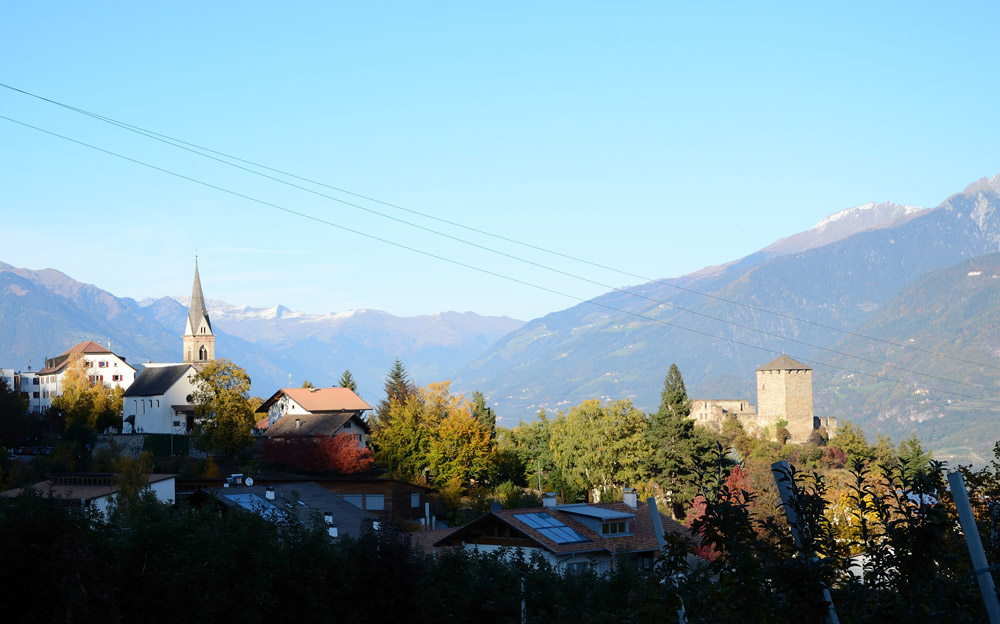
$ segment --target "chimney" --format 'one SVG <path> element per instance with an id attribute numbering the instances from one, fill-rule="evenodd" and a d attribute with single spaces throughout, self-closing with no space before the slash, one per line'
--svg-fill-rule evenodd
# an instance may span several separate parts
<path id="1" fill-rule="evenodd" d="M 549 492 L 543 494 L 543 508 L 554 508 L 556 504 L 556 494 Z"/>
<path id="2" fill-rule="evenodd" d="M 637 494 L 635 488 L 625 488 L 623 494 L 623 501 L 626 505 L 632 509 L 637 509 Z"/>
<path id="3" fill-rule="evenodd" d="M 268 500 L 275 500 L 275 493 L 273 487 L 269 486 L 266 489 L 265 494 L 265 498 Z"/>

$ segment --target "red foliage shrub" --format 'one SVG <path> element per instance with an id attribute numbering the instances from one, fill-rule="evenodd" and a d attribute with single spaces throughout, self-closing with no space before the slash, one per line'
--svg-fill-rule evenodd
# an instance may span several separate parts
<path id="1" fill-rule="evenodd" d="M 360 447 L 353 436 L 342 433 L 332 437 L 271 439 L 266 442 L 262 450 L 263 461 L 275 465 L 291 467 L 310 472 L 331 472 L 339 474 L 353 474 L 365 471 L 373 464 L 372 452 L 366 447 Z"/>
<path id="2" fill-rule="evenodd" d="M 823 450 L 823 455 L 822 460 L 829 468 L 836 469 L 841 469 L 845 467 L 847 459 L 844 451 L 838 447 L 832 446 L 826 446 Z"/>

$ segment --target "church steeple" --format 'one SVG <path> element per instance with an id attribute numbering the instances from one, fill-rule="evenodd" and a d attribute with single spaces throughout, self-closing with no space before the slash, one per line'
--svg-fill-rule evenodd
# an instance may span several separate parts
<path id="1" fill-rule="evenodd" d="M 183 340 L 184 362 L 197 364 L 214 360 L 214 336 L 208 314 L 205 305 L 196 256 L 195 261 L 195 272 L 189 311 Z"/>

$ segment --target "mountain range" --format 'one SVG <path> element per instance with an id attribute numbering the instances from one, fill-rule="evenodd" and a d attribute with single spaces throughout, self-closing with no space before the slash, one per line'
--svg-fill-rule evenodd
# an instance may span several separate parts
<path id="1" fill-rule="evenodd" d="M 996 338 L 996 307 L 989 307 L 997 282 L 986 279 L 964 331 L 941 321 L 971 313 L 959 300 L 945 297 L 948 281 L 969 267 L 961 263 L 1000 250 L 1000 176 L 979 180 L 931 210 L 871 203 L 830 216 L 808 232 L 785 239 L 745 258 L 684 276 L 619 289 L 588 302 L 531 321 L 504 338 L 455 376 L 456 387 L 477 387 L 493 399 L 501 413 L 514 414 L 559 409 L 587 398 L 629 398 L 645 410 L 655 409 L 669 364 L 677 362 L 693 398 L 745 398 L 755 403 L 755 369 L 784 352 L 814 368 L 815 413 L 852 420 L 872 433 L 892 434 L 897 441 L 914 429 L 945 459 L 982 462 L 1000 431 L 984 437 L 963 434 L 969 416 L 989 421 L 984 401 L 936 392 L 938 387 L 958 394 L 995 400 L 996 383 L 982 379 L 998 362 L 991 346 Z M 923 376 L 868 363 L 858 357 L 894 364 L 899 355 L 888 347 L 896 343 L 915 347 L 906 351 L 906 369 L 918 370 Z M 912 306 L 912 297 L 921 292 L 944 298 L 948 311 Z M 889 320 L 903 315 L 913 318 L 909 335 Z M 966 361 L 949 360 L 934 354 L 964 352 Z M 946 411 L 926 397 L 952 401 Z M 933 382 L 935 376 L 973 386 Z M 952 267 L 952 273 L 934 273 Z"/>
<path id="2" fill-rule="evenodd" d="M 293 312 L 281 306 L 264 309 L 241 307 L 210 299 L 207 304 L 216 337 L 216 353 L 243 366 L 253 379 L 252 391 L 266 398 L 279 387 L 298 386 L 306 379 L 318 386 L 334 386 L 345 369 L 350 369 L 359 387 L 359 393 L 371 403 L 381 399 L 383 380 L 396 357 L 402 359 L 414 379 L 431 381 L 444 378 L 449 372 L 480 354 L 487 346 L 524 323 L 514 319 L 453 312 L 405 318 L 374 310 L 356 310 L 339 314 L 315 315 Z M 171 362 L 181 360 L 181 339 L 187 314 L 187 297 L 164 297 L 139 301 L 117 297 L 95 286 L 81 283 L 54 269 L 36 271 L 0 264 L 0 367 L 41 369 L 45 358 L 58 355 L 77 342 L 91 339 L 104 344 L 139 368 L 148 361 Z"/>
<path id="3" fill-rule="evenodd" d="M 454 391 L 484 391 L 504 424 L 511 425 L 541 409 L 557 410 L 590 398 L 629 398 L 646 411 L 656 409 L 664 376 L 671 363 L 678 363 L 692 398 L 745 398 L 755 403 L 755 369 L 784 352 L 814 368 L 815 414 L 852 420 L 870 432 L 899 439 L 914 431 L 944 460 L 981 463 L 1000 434 L 994 425 L 1000 336 L 996 323 L 1000 294 L 1000 175 L 979 180 L 931 209 L 875 202 L 837 212 L 807 231 L 789 236 L 748 256 L 682 276 L 617 289 L 588 302 L 529 321 L 451 312 L 405 319 L 372 309 L 321 315 L 298 313 L 280 305 L 260 310 L 209 299 L 208 307 L 217 335 L 217 353 L 246 367 L 254 381 L 254 392 L 262 396 L 307 379 L 318 385 L 332 385 L 348 367 L 358 381 L 360 394 L 371 403 L 381 399 L 383 377 L 397 356 L 420 384 L 452 378 Z M 133 362 L 178 360 L 186 310 L 184 297 L 169 297 L 140 301 L 117 297 L 51 269 L 35 271 L 0 264 L 0 366 L 36 365 L 81 340 L 111 341 L 113 349 Z"/>

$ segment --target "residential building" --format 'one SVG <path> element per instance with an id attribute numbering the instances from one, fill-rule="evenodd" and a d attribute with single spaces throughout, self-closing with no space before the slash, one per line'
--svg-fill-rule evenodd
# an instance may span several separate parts
<path id="1" fill-rule="evenodd" d="M 224 487 L 199 490 L 205 495 L 211 496 L 226 509 L 240 509 L 258 514 L 272 521 L 276 521 L 288 515 L 307 525 L 318 520 L 326 524 L 332 537 L 359 536 L 364 529 L 379 520 L 375 515 L 359 508 L 314 482 L 301 482 L 264 484 L 256 481 L 250 485 L 241 478 Z M 192 504 L 203 504 L 197 495 Z"/>
<path id="2" fill-rule="evenodd" d="M 614 569 L 616 554 L 623 549 L 636 557 L 643 568 L 650 569 L 660 552 L 662 536 L 657 535 L 652 514 L 657 514 L 664 533 L 679 533 L 690 538 L 690 532 L 677 522 L 637 501 L 634 491 L 626 491 L 626 502 L 557 505 L 553 495 L 546 495 L 545 506 L 538 508 L 492 510 L 469 524 L 454 530 L 431 544 L 436 549 L 448 547 L 490 551 L 506 548 L 513 553 L 541 553 L 552 566 L 567 574 L 592 566 L 600 573 Z"/>
<path id="3" fill-rule="evenodd" d="M 62 500 L 68 505 L 79 505 L 86 508 L 95 508 L 107 517 L 118 490 L 115 483 L 117 475 L 110 473 L 72 473 L 52 476 L 49 480 L 36 483 L 30 487 L 42 495 Z M 147 478 L 147 488 L 162 502 L 172 504 L 176 499 L 175 474 L 149 474 Z M 24 493 L 27 488 L 17 488 L 0 493 L 3 497 L 16 497 Z"/>
<path id="4" fill-rule="evenodd" d="M 351 435 L 361 447 L 365 446 L 370 429 L 362 414 L 373 408 L 348 388 L 287 388 L 278 390 L 257 409 L 257 414 L 266 414 L 267 422 L 262 418 L 257 428 L 264 429 L 264 435 L 271 439 L 313 437 L 331 437 L 340 433 Z"/>
<path id="5" fill-rule="evenodd" d="M 123 395 L 123 433 L 160 433 L 189 434 L 194 423 L 194 407 L 192 403 L 192 396 L 196 388 L 194 381 L 197 372 L 193 364 L 148 364 Z"/>
<path id="6" fill-rule="evenodd" d="M 56 357 L 45 359 L 45 367 L 38 371 L 37 376 L 40 381 L 40 399 L 38 411 L 43 411 L 51 407 L 52 399 L 61 394 L 63 381 L 71 363 L 78 357 L 82 359 L 85 371 L 90 381 L 103 384 L 108 388 L 117 387 L 127 389 L 135 379 L 137 371 L 126 362 L 125 358 L 117 355 L 107 348 L 93 341 L 86 341 L 77 344 Z"/>

